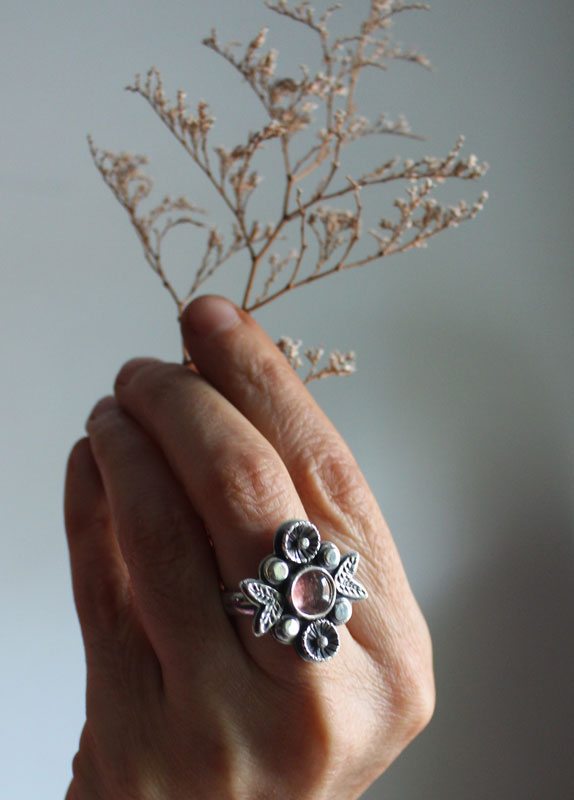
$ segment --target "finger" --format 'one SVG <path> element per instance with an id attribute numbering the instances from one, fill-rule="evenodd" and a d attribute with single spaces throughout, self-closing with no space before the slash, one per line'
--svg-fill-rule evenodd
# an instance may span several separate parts
<path id="1" fill-rule="evenodd" d="M 201 377 L 184 367 L 159 362 L 144 364 L 130 363 L 120 372 L 116 384 L 117 397 L 123 408 L 158 442 L 170 465 L 184 486 L 192 505 L 208 530 L 213 542 L 221 575 L 226 586 L 235 587 L 240 579 L 253 575 L 259 561 L 271 551 L 273 533 L 280 523 L 289 518 L 302 517 L 305 513 L 285 467 L 269 443 L 238 411 Z"/>
<path id="2" fill-rule="evenodd" d="M 222 298 L 207 295 L 192 302 L 183 315 L 182 328 L 186 346 L 200 373 L 248 419 L 274 447 L 287 467 L 299 494 L 311 518 L 319 525 L 326 524 L 342 538 L 341 544 L 358 548 L 372 545 L 373 519 L 382 524 L 377 505 L 346 444 L 273 342 L 253 319 Z"/>
<path id="3" fill-rule="evenodd" d="M 124 636 L 126 626 L 130 624 L 132 609 L 129 576 L 116 541 L 104 489 L 87 439 L 82 439 L 73 448 L 68 461 L 65 494 L 65 519 L 75 601 L 89 664 L 99 659 L 101 653 Z"/>
<path id="4" fill-rule="evenodd" d="M 103 715 L 110 709 L 126 708 L 126 704 L 140 704 L 142 695 L 151 700 L 162 696 L 161 668 L 134 608 L 130 579 L 116 539 L 109 507 L 102 482 L 87 439 L 82 439 L 74 446 L 68 461 L 65 495 L 65 518 L 71 565 L 74 595 L 86 653 L 87 673 L 86 705 L 88 714 Z"/>
<path id="5" fill-rule="evenodd" d="M 197 652 L 197 641 L 205 642 L 209 631 L 219 634 L 209 639 L 219 647 L 228 646 L 230 628 L 219 601 L 218 577 L 212 551 L 202 523 L 162 454 L 143 429 L 122 411 L 114 398 L 107 398 L 96 406 L 87 424 L 91 445 L 105 486 L 121 549 L 132 580 L 136 602 L 142 613 L 144 626 L 162 662 L 167 658 L 182 656 L 189 661 L 190 653 Z"/>
<path id="6" fill-rule="evenodd" d="M 203 521 L 213 542 L 220 573 L 227 589 L 236 589 L 240 580 L 257 576 L 258 563 L 273 551 L 273 533 L 284 520 L 307 516 L 283 463 L 265 438 L 203 378 L 181 365 L 136 362 L 127 364 L 120 373 L 116 382 L 117 397 L 122 406 L 158 443 L 183 486 L 193 506 Z M 303 663 L 292 648 L 283 649 L 269 637 L 255 638 L 252 633 L 252 622 L 244 618 L 236 621 L 243 645 L 254 660 L 272 674 L 288 680 L 298 681 Z M 340 633 L 348 664 L 362 655 L 346 630 Z M 222 608 L 221 598 L 216 605 Z"/>
<path id="7" fill-rule="evenodd" d="M 76 790 L 73 781 L 69 786 L 68 790 L 65 797 L 65 800 L 77 800 L 77 795 Z"/>
<path id="8" fill-rule="evenodd" d="M 370 647 L 379 648 L 381 640 L 392 641 L 406 618 L 411 618 L 413 629 L 427 629 L 412 594 L 394 543 L 377 503 L 345 442 L 320 408 L 277 347 L 253 319 L 222 298 L 207 296 L 193 301 L 183 314 L 182 329 L 186 347 L 200 373 L 261 432 L 273 446 L 286 466 L 309 517 L 319 528 L 324 538 L 334 541 L 344 550 L 356 550 L 362 555 L 359 578 L 366 585 L 373 602 L 361 604 L 350 620 L 349 629 L 358 640 Z"/>

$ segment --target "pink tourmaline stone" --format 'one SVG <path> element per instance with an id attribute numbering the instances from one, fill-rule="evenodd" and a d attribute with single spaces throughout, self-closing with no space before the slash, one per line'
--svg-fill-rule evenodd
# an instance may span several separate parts
<path id="1" fill-rule="evenodd" d="M 336 595 L 336 589 L 333 579 L 329 573 L 319 567 L 310 567 L 301 571 L 295 578 L 291 586 L 290 596 L 291 602 L 296 612 L 307 618 L 318 618 L 327 614 L 331 609 L 334 603 Z"/>

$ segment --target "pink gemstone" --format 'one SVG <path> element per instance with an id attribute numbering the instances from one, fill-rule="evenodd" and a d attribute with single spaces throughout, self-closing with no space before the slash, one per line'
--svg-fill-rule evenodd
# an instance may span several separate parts
<path id="1" fill-rule="evenodd" d="M 291 586 L 290 597 L 291 602 L 297 613 L 309 619 L 313 619 L 325 616 L 331 609 L 335 601 L 336 595 L 336 589 L 333 579 L 329 573 L 319 567 L 310 567 L 301 571 L 295 578 Z"/>

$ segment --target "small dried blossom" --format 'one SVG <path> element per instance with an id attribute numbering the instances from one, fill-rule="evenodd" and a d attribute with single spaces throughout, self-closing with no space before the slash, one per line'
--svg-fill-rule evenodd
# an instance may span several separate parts
<path id="1" fill-rule="evenodd" d="M 307 362 L 307 372 L 302 379 L 306 385 L 312 381 L 332 376 L 348 376 L 356 372 L 356 356 L 354 352 L 344 353 L 338 350 L 331 351 L 326 363 L 322 363 L 325 355 L 324 347 L 307 348 L 302 354 Z M 302 341 L 293 339 L 287 336 L 283 336 L 277 341 L 277 345 L 295 371 L 304 367 L 304 362 L 301 356 Z"/>
<path id="2" fill-rule="evenodd" d="M 106 183 L 127 212 L 143 246 L 145 257 L 177 304 L 179 315 L 202 284 L 224 263 L 242 250 L 251 264 L 241 305 L 248 313 L 293 290 L 321 278 L 414 248 L 425 247 L 432 236 L 474 218 L 482 210 L 488 194 L 484 191 L 473 204 L 462 201 L 445 207 L 435 198 L 434 190 L 447 181 L 481 179 L 489 166 L 472 154 L 462 158 L 463 136 L 444 157 L 427 155 L 420 159 L 392 157 L 358 175 L 342 175 L 343 148 L 370 135 L 420 139 L 402 115 L 394 121 L 382 112 L 373 123 L 356 107 L 357 85 L 365 70 L 388 70 L 395 61 L 406 61 L 426 69 L 432 69 L 427 57 L 413 48 L 404 48 L 393 39 L 392 28 L 396 16 L 406 11 L 429 9 L 426 4 L 401 0 L 370 0 L 368 12 L 353 33 L 332 38 L 327 23 L 341 6 L 333 5 L 320 14 L 305 0 L 293 6 L 286 0 L 263 0 L 268 9 L 308 29 L 315 38 L 321 67 L 315 71 L 301 64 L 299 76 L 277 76 L 278 50 L 266 47 L 269 29 L 262 26 L 243 50 L 237 41 L 221 45 L 215 30 L 202 42 L 238 72 L 262 104 L 268 120 L 234 147 L 213 146 L 210 136 L 216 121 L 207 102 L 200 100 L 192 112 L 181 89 L 171 101 L 158 69 L 152 66 L 144 80 L 138 75 L 127 90 L 144 98 L 214 187 L 231 216 L 228 234 L 204 222 L 203 211 L 184 198 L 167 198 L 144 214 L 139 206 L 152 192 L 153 182 L 144 170 L 146 157 L 96 149 L 90 138 L 91 155 Z M 205 247 L 187 293 L 178 296 L 164 269 L 161 246 L 165 237 L 175 225 L 190 224 L 206 230 Z M 265 224 L 250 215 L 250 202 L 264 179 L 255 165 L 259 154 L 268 144 L 279 147 L 285 174 L 278 219 Z M 356 246 L 362 239 L 363 193 L 388 183 L 404 187 L 376 229 L 368 229 L 373 248 L 356 256 Z M 332 351 L 325 367 L 318 366 L 324 352 L 318 348 L 303 352 L 311 367 L 305 382 L 331 374 L 346 375 L 354 370 L 354 355 Z M 301 131 L 312 130 L 318 111 L 323 124 L 314 131 L 314 143 L 295 158 L 293 141 Z M 294 367 L 301 368 L 300 342 L 284 337 L 278 344 Z M 286 255 L 279 254 L 278 245 L 291 236 L 294 243 Z M 354 208 L 337 207 L 349 199 Z M 321 178 L 314 176 L 320 166 Z"/>
<path id="3" fill-rule="evenodd" d="M 282 336 L 276 344 L 279 349 L 285 356 L 292 367 L 296 370 L 302 366 L 303 362 L 300 356 L 300 348 L 302 344 L 302 340 L 295 340 L 287 336 Z"/>

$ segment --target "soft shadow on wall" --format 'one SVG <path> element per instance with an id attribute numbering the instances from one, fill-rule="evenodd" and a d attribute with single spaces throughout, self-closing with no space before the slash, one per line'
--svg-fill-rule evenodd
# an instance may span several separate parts
<path id="1" fill-rule="evenodd" d="M 571 743 L 574 720 L 574 568 L 569 468 L 559 409 L 553 406 L 555 395 L 524 344 L 508 332 L 465 329 L 462 319 L 422 324 L 408 319 L 409 339 L 423 343 L 424 359 L 402 358 L 404 373 L 395 384 L 401 397 L 415 398 L 407 414 L 424 415 L 429 395 L 443 391 L 440 416 L 447 432 L 453 419 L 456 433 L 446 444 L 461 522 L 453 532 L 450 578 L 435 591 L 433 604 L 426 611 L 434 642 L 438 701 L 435 716 L 430 726 L 364 796 L 368 800 L 512 800 L 568 800 L 574 796 L 574 772 Z M 457 375 L 453 377 L 451 355 L 457 362 Z M 468 379 L 476 381 L 475 391 L 468 391 Z"/>

